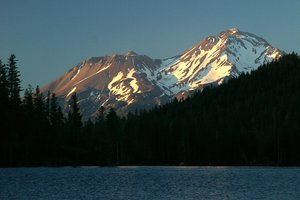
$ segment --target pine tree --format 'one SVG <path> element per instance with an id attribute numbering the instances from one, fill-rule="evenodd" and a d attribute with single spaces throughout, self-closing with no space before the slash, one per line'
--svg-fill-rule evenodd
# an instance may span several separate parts
<path id="1" fill-rule="evenodd" d="M 75 92 L 74 92 L 71 97 L 69 101 L 69 109 L 67 121 L 67 125 L 68 141 L 69 143 L 70 141 L 71 145 L 76 147 L 80 143 L 79 141 L 82 125 L 82 116 L 80 113 L 80 109 L 79 109 L 77 97 Z"/>
<path id="2" fill-rule="evenodd" d="M 46 102 L 45 107 L 46 105 L 45 109 L 47 121 L 50 122 L 50 91 L 48 91 L 47 94 Z"/>
<path id="3" fill-rule="evenodd" d="M 35 92 L 33 101 L 34 103 L 35 114 L 36 114 L 38 120 L 42 120 L 42 118 L 46 118 L 46 108 L 44 100 L 44 96 L 43 95 L 40 91 L 39 86 L 37 86 Z"/>
<path id="4" fill-rule="evenodd" d="M 68 113 L 68 122 L 71 127 L 75 129 L 80 129 L 82 126 L 82 115 L 80 114 L 80 110 L 78 104 L 77 96 L 75 92 L 74 92 L 70 99 L 69 104 L 70 109 Z"/>
<path id="5" fill-rule="evenodd" d="M 106 119 L 107 117 L 107 121 L 110 131 L 115 132 L 119 127 L 118 128 L 119 124 L 119 119 L 116 113 L 113 108 L 110 108 L 109 113 L 108 112 Z"/>
<path id="6" fill-rule="evenodd" d="M 8 102 L 8 86 L 7 73 L 7 69 L 6 65 L 2 64 L 2 62 L 0 59 L 0 97 L 1 97 L 0 99 L 1 105 L 6 106 L 8 106 L 4 104 Z"/>
<path id="7" fill-rule="evenodd" d="M 22 121 L 22 129 L 24 141 L 23 148 L 23 152 L 24 156 L 27 160 L 28 161 L 33 159 L 31 155 L 34 155 L 36 138 L 35 130 L 33 130 L 36 125 L 34 109 L 33 98 L 33 89 L 31 85 L 28 85 L 28 86 L 25 90 L 22 106 L 24 113 Z"/>
<path id="8" fill-rule="evenodd" d="M 17 68 L 17 62 L 16 58 L 14 54 L 13 54 L 9 57 L 8 62 L 8 72 L 7 77 L 8 87 L 9 109 L 8 116 L 7 118 L 9 130 L 8 131 L 8 152 L 9 162 L 12 166 L 15 160 L 15 151 L 18 147 L 17 146 L 17 142 L 20 138 L 20 134 L 21 130 L 20 127 L 22 127 L 21 118 L 22 118 L 21 113 L 21 109 L 20 111 L 21 106 L 20 91 L 21 91 L 20 80 L 20 73 Z"/>
<path id="9" fill-rule="evenodd" d="M 3 119 L 7 118 L 7 111 L 9 99 L 8 92 L 8 86 L 7 73 L 7 69 L 6 65 L 2 64 L 1 59 L 0 62 L 0 107 L 1 111 L 0 116 L 0 122 L 1 124 Z"/>
<path id="10" fill-rule="evenodd" d="M 25 113 L 28 117 L 32 117 L 33 111 L 34 110 L 33 103 L 33 90 L 31 85 L 28 85 L 28 88 L 25 89 L 24 97 L 23 101 L 23 105 Z"/>
<path id="11" fill-rule="evenodd" d="M 63 115 L 60 107 L 57 101 L 57 98 L 55 94 L 56 93 L 52 93 L 50 100 L 50 105 L 49 118 L 51 127 L 56 128 L 62 127 L 63 123 Z"/>
<path id="12" fill-rule="evenodd" d="M 120 164 L 121 153 L 120 151 L 121 147 L 120 140 L 120 121 L 116 113 L 113 108 L 111 108 L 107 116 L 107 120 L 106 120 L 108 128 L 108 132 L 110 140 L 111 146 L 112 158 L 112 162 L 115 164 Z"/>
<path id="13" fill-rule="evenodd" d="M 9 112 L 8 111 L 9 100 L 8 95 L 8 88 L 7 73 L 7 69 L 6 65 L 2 64 L 1 59 L 0 61 L 0 162 L 5 162 L 7 153 L 7 149 L 8 137 L 9 137 L 8 132 L 8 125 L 7 121 L 9 117 L 8 116 Z"/>
<path id="14" fill-rule="evenodd" d="M 40 91 L 39 86 L 37 86 L 35 91 L 33 100 L 34 106 L 34 119 L 36 124 L 36 128 L 38 132 L 38 134 L 45 134 L 46 129 L 47 130 L 49 123 L 47 119 L 46 107 L 46 103 L 45 103 L 43 94 Z"/>
<path id="15" fill-rule="evenodd" d="M 9 99 L 13 109 L 17 109 L 20 105 L 21 102 L 20 95 L 21 88 L 20 83 L 20 73 L 17 68 L 16 62 L 17 62 L 16 58 L 14 54 L 12 54 L 9 59 L 8 62 L 8 85 Z"/>
<path id="16" fill-rule="evenodd" d="M 105 120 L 105 110 L 104 106 L 100 106 L 100 107 L 97 112 L 96 121 L 96 123 L 103 123 Z"/>
<path id="17" fill-rule="evenodd" d="M 26 131 L 24 132 L 31 132 L 31 130 L 35 122 L 35 114 L 34 110 L 33 95 L 33 90 L 31 85 L 29 85 L 25 90 L 23 101 L 22 107 L 23 106 L 24 115 L 25 119 L 23 120 L 25 127 Z"/>
<path id="18" fill-rule="evenodd" d="M 100 135 L 102 136 L 104 135 L 106 130 L 105 129 L 105 108 L 102 106 L 98 109 L 95 121 L 95 131 L 99 137 Z"/>

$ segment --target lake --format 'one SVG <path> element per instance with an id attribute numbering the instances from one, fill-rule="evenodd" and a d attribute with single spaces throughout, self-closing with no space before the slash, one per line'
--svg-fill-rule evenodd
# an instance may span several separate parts
<path id="1" fill-rule="evenodd" d="M 110 168 L 88 167 L 82 167 L 76 168 L 66 167 L 64 168 L 0 168 L 0 199 L 102 199 L 106 200 L 113 199 L 137 199 L 141 200 L 152 199 L 158 200 L 207 199 L 300 199 L 300 168 L 250 167 L 120 167 Z"/>

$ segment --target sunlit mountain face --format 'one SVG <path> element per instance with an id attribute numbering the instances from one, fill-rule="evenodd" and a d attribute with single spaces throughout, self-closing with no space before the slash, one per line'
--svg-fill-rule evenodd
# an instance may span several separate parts
<path id="1" fill-rule="evenodd" d="M 204 39 L 194 46 L 183 53 L 170 58 L 162 59 L 153 59 L 145 55 L 140 55 L 132 51 L 122 55 L 114 55 L 102 57 L 93 57 L 82 62 L 72 68 L 60 77 L 42 88 L 43 93 L 49 91 L 56 93 L 66 111 L 69 98 L 74 91 L 77 94 L 82 114 L 86 118 L 93 117 L 100 106 L 108 108 L 114 108 L 120 115 L 126 115 L 129 111 L 133 111 L 141 109 L 149 109 L 157 105 L 161 105 L 175 98 L 184 98 L 195 91 L 199 90 L 208 85 L 218 85 L 230 78 L 239 76 L 242 72 L 247 73 L 257 69 L 261 65 L 281 57 L 285 53 L 278 49 L 274 48 L 265 40 L 253 34 L 240 31 L 235 28 L 223 31 L 216 36 L 210 36 Z"/>

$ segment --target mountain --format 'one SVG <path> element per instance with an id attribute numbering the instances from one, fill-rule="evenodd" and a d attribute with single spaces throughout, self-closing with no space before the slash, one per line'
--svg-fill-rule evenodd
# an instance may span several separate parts
<path id="1" fill-rule="evenodd" d="M 114 55 L 102 57 L 93 57 L 82 62 L 72 68 L 66 73 L 54 81 L 41 88 L 42 92 L 50 91 L 55 93 L 60 99 L 66 110 L 68 100 L 72 93 L 76 92 L 78 97 L 81 110 L 84 117 L 88 117 L 93 116 L 101 105 L 108 108 L 112 107 L 120 114 L 125 114 L 130 111 L 138 109 L 147 109 L 151 108 L 155 105 L 160 105 L 170 101 L 175 97 L 180 98 L 184 98 L 195 90 L 199 90 L 208 85 L 218 85 L 230 78 L 235 77 L 244 72 L 250 72 L 257 69 L 261 65 L 280 58 L 285 53 L 273 47 L 265 40 L 253 34 L 239 31 L 236 27 L 222 32 L 216 36 L 210 36 L 201 41 L 197 44 L 180 55 L 165 59 L 153 59 L 145 55 L 140 55 L 132 51 L 129 52 L 124 55 Z"/>

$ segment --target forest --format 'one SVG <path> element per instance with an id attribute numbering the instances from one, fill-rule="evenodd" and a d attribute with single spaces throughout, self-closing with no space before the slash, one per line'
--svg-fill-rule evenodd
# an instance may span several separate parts
<path id="1" fill-rule="evenodd" d="M 76 94 L 72 95 L 69 102 L 69 112 L 64 114 L 54 93 L 42 94 L 38 86 L 34 89 L 30 85 L 23 91 L 15 54 L 9 57 L 7 64 L 3 64 L 0 59 L 0 167 L 37 166 L 107 166 L 130 165 L 224 165 L 235 166 L 239 165 L 256 166 L 300 166 L 300 59 L 297 54 L 293 53 L 284 56 L 280 59 L 259 67 L 258 70 L 230 79 L 218 87 L 209 86 L 184 100 L 175 99 L 170 103 L 148 110 L 140 110 L 134 113 L 130 113 L 125 117 L 119 117 L 112 108 L 100 107 L 96 118 L 83 122 Z"/>

